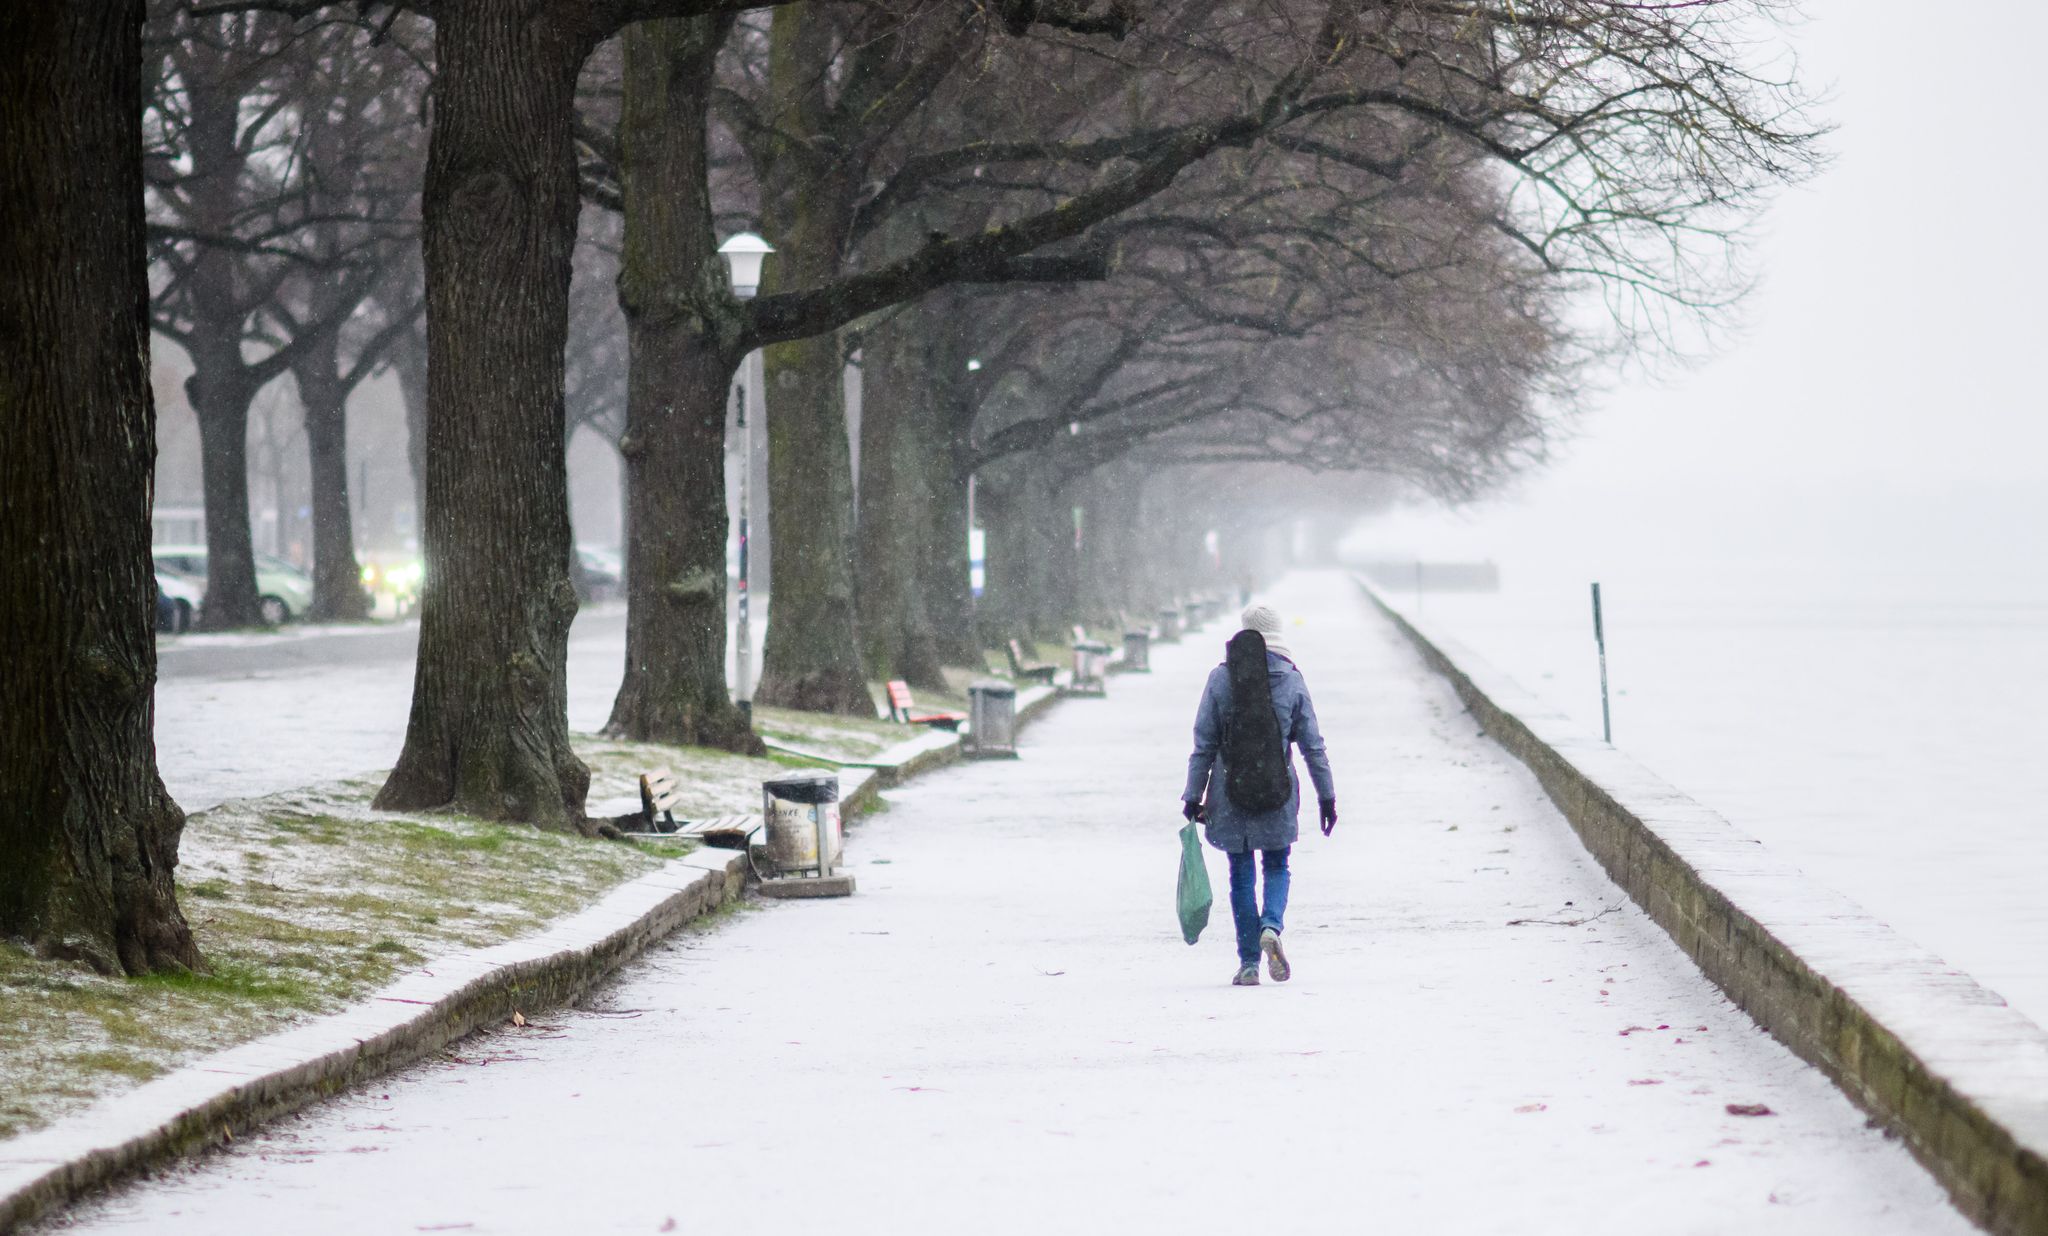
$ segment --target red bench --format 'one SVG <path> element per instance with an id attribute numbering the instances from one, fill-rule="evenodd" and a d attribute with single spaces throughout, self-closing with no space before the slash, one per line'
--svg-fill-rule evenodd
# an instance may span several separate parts
<path id="1" fill-rule="evenodd" d="M 915 725 L 927 725 L 955 732 L 968 718 L 968 714 L 960 712 L 923 713 L 917 711 L 907 681 L 893 680 L 886 684 L 890 720 Z"/>
<path id="2" fill-rule="evenodd" d="M 1058 669 L 1053 665 L 1027 661 L 1020 641 L 1014 638 L 1007 641 L 1006 650 L 1013 678 L 1040 681 L 1047 685 L 1054 685 Z"/>

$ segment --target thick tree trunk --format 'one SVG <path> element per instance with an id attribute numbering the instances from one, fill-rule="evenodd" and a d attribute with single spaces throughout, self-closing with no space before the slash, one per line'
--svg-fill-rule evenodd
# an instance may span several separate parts
<path id="1" fill-rule="evenodd" d="M 928 443 L 920 455 L 925 460 L 932 503 L 930 533 L 921 567 L 922 588 L 940 658 L 945 664 L 985 668 L 976 632 L 977 604 L 972 588 L 970 487 L 973 474 L 972 451 L 964 430 L 949 426 L 946 436 Z"/>
<path id="2" fill-rule="evenodd" d="M 302 355 L 293 369 L 303 409 L 309 461 L 313 531 L 313 598 L 309 618 L 315 621 L 362 621 L 370 615 L 370 596 L 364 588 L 354 546 L 347 460 L 346 405 L 349 389 L 338 369 L 337 342 L 334 332 L 326 332 L 320 341 Z"/>
<path id="3" fill-rule="evenodd" d="M 1033 639 L 1031 593 L 1037 568 L 1033 561 L 1036 533 L 1029 515 L 1028 479 L 1017 466 L 981 472 L 977 486 L 977 513 L 985 533 L 984 591 L 977 609 L 980 639 L 990 648 L 1001 647 L 1008 639 Z"/>
<path id="4" fill-rule="evenodd" d="M 196 370 L 187 380 L 186 389 L 200 432 L 203 503 L 206 514 L 207 577 L 200 629 L 223 630 L 261 625 L 263 621 L 255 577 L 249 502 L 247 434 L 249 409 L 254 393 L 244 380 L 239 359 L 227 364 L 211 358 L 222 347 L 201 345 L 192 349 Z M 226 346 L 238 351 L 239 339 Z"/>
<path id="5" fill-rule="evenodd" d="M 931 624 L 926 578 L 939 526 L 931 456 L 944 451 L 943 415 L 921 338 L 912 321 L 922 313 L 914 308 L 868 334 L 864 347 L 858 535 L 861 629 L 870 667 L 886 677 L 904 679 L 916 688 L 945 689 L 941 647 Z"/>
<path id="6" fill-rule="evenodd" d="M 627 429 L 621 443 L 626 493 L 628 620 L 625 675 L 606 730 L 617 736 L 758 753 L 765 750 L 728 694 L 725 675 L 727 514 L 724 469 L 726 395 L 741 354 L 711 330 L 727 277 L 714 246 L 706 172 L 704 134 L 712 67 L 730 21 L 706 18 L 645 22 L 625 34 L 625 93 L 621 132 L 625 235 L 619 284 L 630 347 Z"/>
<path id="7" fill-rule="evenodd" d="M 928 612 L 938 657 L 946 664 L 986 669 L 976 632 L 976 600 L 972 590 L 970 548 L 970 487 L 975 462 L 972 432 L 977 394 L 967 365 L 974 343 L 959 326 L 971 310 L 958 290 L 948 288 L 918 307 L 913 318 L 924 350 L 928 379 L 925 396 L 931 417 L 909 441 L 930 502 L 918 586 Z"/>
<path id="8" fill-rule="evenodd" d="M 864 349 L 858 576 L 864 646 L 872 667 L 928 689 L 944 688 L 943 665 L 984 667 L 975 633 L 968 542 L 968 479 L 971 456 L 963 407 L 966 348 L 956 327 L 962 308 L 957 292 L 942 291 L 902 311 L 866 335 Z"/>
<path id="9" fill-rule="evenodd" d="M 427 566 L 414 694 L 405 745 L 376 805 L 394 810 L 439 807 L 553 827 L 581 826 L 589 772 L 571 750 L 566 717 L 566 640 L 577 605 L 569 577 L 570 537 L 564 438 L 564 367 L 570 270 L 579 199 L 570 123 L 577 70 L 591 47 L 588 32 L 570 28 L 560 6 L 541 11 L 499 0 L 445 0 L 436 6 L 435 115 L 422 201 L 430 363 L 424 544 Z"/>
<path id="10" fill-rule="evenodd" d="M 152 593 L 149 511 L 155 419 L 147 377 L 147 294 L 141 173 L 141 0 L 43 0 L 0 17 L 0 258 L 0 608 L 0 936 L 24 939 L 45 952 L 132 974 L 203 966 L 198 949 L 176 903 L 173 879 L 184 815 L 165 793 L 154 760 Z"/>
<path id="11" fill-rule="evenodd" d="M 1079 541 L 1083 530 L 1076 527 L 1072 486 L 1056 484 L 1048 478 L 1040 490 L 1044 498 L 1032 510 L 1038 525 L 1043 567 L 1043 582 L 1032 594 L 1036 604 L 1034 630 L 1041 638 L 1064 644 L 1071 642 L 1071 625 L 1081 616 L 1079 583 L 1080 579 Z"/>
<path id="12" fill-rule="evenodd" d="M 200 245 L 189 274 L 191 314 L 188 348 L 194 369 L 185 386 L 200 429 L 207 551 L 207 586 L 199 627 L 220 630 L 260 625 L 263 621 L 255 578 L 249 502 L 247 443 L 249 408 L 260 386 L 241 356 L 246 315 L 240 296 L 237 255 L 221 245 Z M 194 224 L 200 231 L 225 236 L 233 232 L 246 156 L 237 141 L 241 102 L 239 93 L 210 75 L 200 75 L 189 87 L 188 137 L 194 176 L 189 192 Z"/>
<path id="13" fill-rule="evenodd" d="M 763 704 L 872 717 L 875 707 L 862 658 L 856 618 L 851 460 L 843 392 L 845 361 L 837 332 L 775 345 L 765 350 L 773 593 L 757 700 Z M 859 185 L 856 172 L 817 140 L 828 127 L 827 74 L 836 32 L 831 15 L 818 5 L 792 5 L 777 11 L 771 30 L 770 91 L 780 135 L 763 192 L 763 226 L 782 251 L 769 270 L 768 291 L 819 286 L 838 277 Z"/>
<path id="14" fill-rule="evenodd" d="M 998 480 L 984 472 L 978 492 L 987 536 L 986 586 L 981 608 L 985 621 L 984 637 L 994 646 L 1012 637 L 1027 640 L 1060 640 L 1072 623 L 1073 535 L 1071 512 L 1042 470 L 1023 459 L 997 471 Z"/>
<path id="15" fill-rule="evenodd" d="M 836 333 L 772 346 L 766 354 L 771 533 L 774 554 L 772 607 L 756 700 L 767 705 L 870 717 L 875 709 L 861 657 L 855 613 L 850 452 L 842 390 L 841 340 Z"/>
<path id="16" fill-rule="evenodd" d="M 1134 554 L 1132 489 L 1136 479 L 1122 467 L 1099 468 L 1083 485 L 1085 510 L 1080 551 L 1080 610 L 1091 620 L 1108 626 L 1133 608 L 1128 569 Z"/>

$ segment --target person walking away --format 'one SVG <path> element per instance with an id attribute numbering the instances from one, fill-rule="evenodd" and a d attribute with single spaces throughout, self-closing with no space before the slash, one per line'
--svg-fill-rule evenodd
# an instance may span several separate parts
<path id="1" fill-rule="evenodd" d="M 1318 796 L 1321 831 L 1328 837 L 1337 823 L 1334 781 L 1306 682 L 1283 640 L 1279 615 L 1269 606 L 1254 604 L 1242 611 L 1242 629 L 1226 644 L 1226 660 L 1209 674 L 1197 712 L 1182 815 L 1204 824 L 1207 843 L 1227 854 L 1239 966 L 1232 982 L 1234 986 L 1258 986 L 1261 955 L 1274 982 L 1286 982 L 1292 973 L 1281 940 L 1290 885 L 1289 856 L 1298 835 L 1299 784 L 1291 754 L 1298 747 Z M 1257 884 L 1263 872 L 1263 910 Z"/>

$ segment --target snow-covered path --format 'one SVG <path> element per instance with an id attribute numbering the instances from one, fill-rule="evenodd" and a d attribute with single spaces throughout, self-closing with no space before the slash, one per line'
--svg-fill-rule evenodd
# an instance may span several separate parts
<path id="1" fill-rule="evenodd" d="M 1220 1232 L 1930 1234 L 1971 1232 L 1927 1174 L 1824 1081 L 1730 1007 L 1598 871 L 1523 769 L 1481 737 L 1444 687 L 1336 575 L 1302 575 L 1276 593 L 1328 735 L 1344 819 L 1334 840 L 1308 834 L 1296 852 L 1289 984 L 1234 990 L 1226 907 L 1195 949 L 1180 944 L 1171 911 L 1177 796 L 1200 675 L 1217 659 L 1225 625 L 1155 655 L 1155 674 L 1114 680 L 1109 703 L 1068 702 L 1027 733 L 1023 760 L 947 769 L 891 794 L 892 808 L 857 828 L 851 850 L 862 890 L 849 901 L 776 905 L 661 946 L 579 1009 L 461 1043 L 456 1051 L 74 1215 L 83 1230 L 363 1232 Z M 1619 907 L 1585 926 L 1504 925 L 1513 918 L 1570 919 Z M 1729 1103 L 1768 1104 L 1772 1116 L 1729 1116 Z"/>

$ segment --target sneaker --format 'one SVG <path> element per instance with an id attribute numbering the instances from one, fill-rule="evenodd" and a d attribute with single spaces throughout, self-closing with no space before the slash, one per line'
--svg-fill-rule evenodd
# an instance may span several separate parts
<path id="1" fill-rule="evenodd" d="M 1274 982 L 1284 983 L 1291 977 L 1291 969 L 1281 944 L 1280 934 L 1272 928 L 1267 928 L 1262 931 L 1260 943 L 1261 950 L 1265 958 L 1270 976 Z"/>
<path id="2" fill-rule="evenodd" d="M 1235 975 L 1232 981 L 1232 986 L 1255 986 L 1260 984 L 1259 972 L 1256 964 L 1242 966 Z"/>

